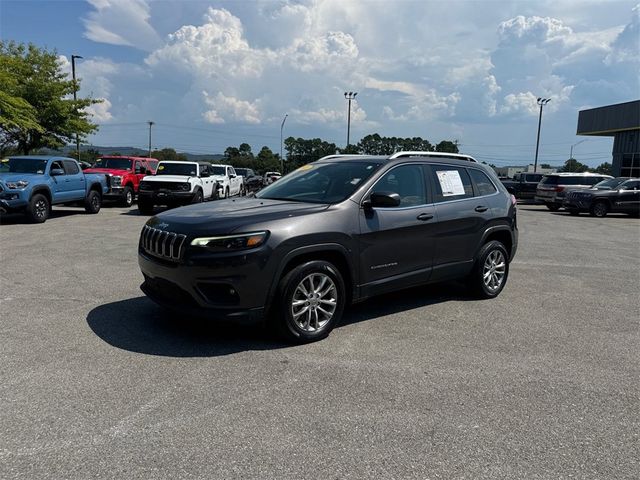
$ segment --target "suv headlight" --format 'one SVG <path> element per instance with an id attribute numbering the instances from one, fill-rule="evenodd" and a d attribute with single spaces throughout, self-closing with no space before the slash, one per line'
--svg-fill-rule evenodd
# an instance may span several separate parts
<path id="1" fill-rule="evenodd" d="M 29 182 L 22 180 L 14 182 L 7 182 L 6 184 L 9 189 L 21 189 L 27 187 Z"/>
<path id="2" fill-rule="evenodd" d="M 227 251 L 232 251 L 255 248 L 263 244 L 269 235 L 267 231 L 248 233 L 235 235 L 208 237 L 202 237 L 196 238 L 191 242 L 191 246 L 202 247 L 209 249 L 209 250 L 222 252 Z"/>
<path id="3" fill-rule="evenodd" d="M 112 176 L 112 185 L 115 186 L 120 186 L 122 181 L 122 176 L 119 176 L 116 175 Z"/>
<path id="4" fill-rule="evenodd" d="M 139 190 L 149 190 L 151 189 L 151 185 L 147 182 L 142 181 L 139 185 Z"/>
<path id="5" fill-rule="evenodd" d="M 190 191 L 191 189 L 191 185 L 188 183 L 182 183 L 178 185 L 178 189 L 184 191 Z"/>

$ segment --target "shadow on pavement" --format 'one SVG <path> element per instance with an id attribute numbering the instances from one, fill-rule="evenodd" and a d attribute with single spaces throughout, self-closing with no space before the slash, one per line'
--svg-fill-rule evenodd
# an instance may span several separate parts
<path id="1" fill-rule="evenodd" d="M 7 214 L 0 214 L 0 225 L 28 225 L 32 223 L 21 213 L 9 213 Z M 47 222 L 54 221 L 58 218 L 62 218 L 73 215 L 86 215 L 85 209 L 63 210 L 53 208 Z M 32 224 L 36 225 L 40 224 Z"/>
<path id="2" fill-rule="evenodd" d="M 175 314 L 158 306 L 144 296 L 106 304 L 94 308 L 87 316 L 87 322 L 95 334 L 107 343 L 115 347 L 134 352 L 161 356 L 184 357 L 207 357 L 227 355 L 244 351 L 286 348 L 292 345 L 275 340 L 261 323 L 246 324 L 189 318 L 180 318 Z M 466 290 L 462 284 L 451 282 L 444 284 L 418 287 L 376 297 L 363 303 L 352 306 L 346 310 L 342 321 L 334 335 L 339 334 L 339 327 L 375 318 L 453 300 L 470 300 Z"/>

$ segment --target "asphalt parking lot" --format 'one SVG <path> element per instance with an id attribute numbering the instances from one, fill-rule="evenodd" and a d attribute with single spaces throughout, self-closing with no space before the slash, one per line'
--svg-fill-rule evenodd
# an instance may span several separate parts
<path id="1" fill-rule="evenodd" d="M 255 329 L 184 321 L 166 313 L 142 296 L 136 257 L 137 236 L 146 219 L 134 209 L 105 208 L 97 215 L 84 215 L 79 208 L 57 208 L 45 225 L 27 225 L 18 217 L 4 217 L 0 229 L 0 302 L 2 333 L 0 355 L 0 478 L 316 478 L 320 479 L 365 478 L 526 478 L 637 479 L 640 471 L 640 341 L 640 220 L 623 215 L 596 218 L 548 212 L 543 206 L 519 206 L 520 247 L 505 290 L 496 300 L 472 301 L 458 283 L 413 289 L 374 299 L 347 310 L 345 322 L 324 341 L 304 346 L 281 345 Z"/>

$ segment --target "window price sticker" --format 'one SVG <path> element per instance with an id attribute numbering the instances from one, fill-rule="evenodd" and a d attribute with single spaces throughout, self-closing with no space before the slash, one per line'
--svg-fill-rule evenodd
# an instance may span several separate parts
<path id="1" fill-rule="evenodd" d="M 436 171 L 437 175 L 441 188 L 443 196 L 465 195 L 465 190 L 458 170 L 452 170 L 450 171 Z"/>

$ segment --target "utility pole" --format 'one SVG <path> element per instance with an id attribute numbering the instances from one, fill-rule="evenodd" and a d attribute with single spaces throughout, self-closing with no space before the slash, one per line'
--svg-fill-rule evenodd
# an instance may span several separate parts
<path id="1" fill-rule="evenodd" d="M 281 170 L 281 174 L 285 175 L 284 174 L 284 169 L 283 148 L 283 130 L 288 114 L 285 114 L 285 115 L 281 124 L 280 147 Z"/>
<path id="2" fill-rule="evenodd" d="M 81 59 L 84 57 L 77 55 L 72 54 L 71 58 L 72 68 L 73 92 L 74 103 L 77 101 L 77 85 L 76 78 L 75 59 Z M 76 151 L 78 163 L 80 160 L 80 147 L 79 136 L 76 131 Z"/>
<path id="3" fill-rule="evenodd" d="M 546 98 L 537 97 L 537 103 L 540 107 L 539 114 L 539 119 L 537 135 L 536 150 L 535 154 L 534 173 L 538 172 L 537 171 L 538 156 L 541 125 L 542 112 L 543 106 L 547 104 L 551 100 L 550 98 Z"/>
<path id="4" fill-rule="evenodd" d="M 152 144 L 151 139 L 152 138 L 151 135 L 152 125 L 153 127 L 154 123 L 153 121 L 148 121 L 149 127 L 149 150 L 148 157 L 151 158 Z"/>
<path id="5" fill-rule="evenodd" d="M 348 101 L 348 112 L 347 133 L 347 141 L 346 146 L 348 149 L 348 147 L 350 143 L 350 119 L 351 101 L 357 96 L 357 92 L 346 92 L 345 91 L 344 96 Z"/>

